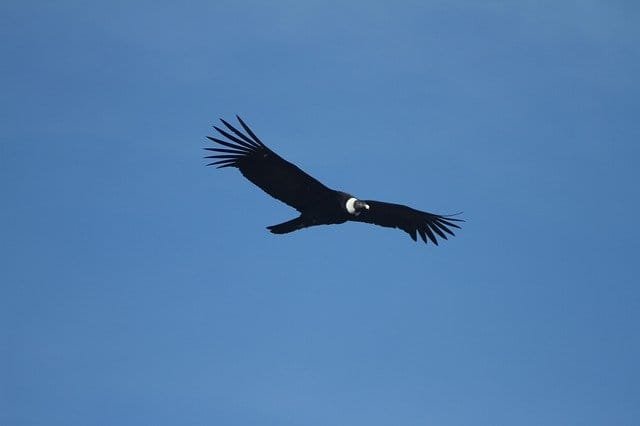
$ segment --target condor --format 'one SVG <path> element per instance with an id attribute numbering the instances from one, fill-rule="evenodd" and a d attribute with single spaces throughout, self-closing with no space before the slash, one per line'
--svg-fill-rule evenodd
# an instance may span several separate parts
<path id="1" fill-rule="evenodd" d="M 226 130 L 214 125 L 215 130 L 224 138 L 206 136 L 210 140 L 221 146 L 204 149 L 216 153 L 205 158 L 216 160 L 206 165 L 215 165 L 219 168 L 235 167 L 251 182 L 273 197 L 296 209 L 300 214 L 297 218 L 275 225 L 267 227 L 273 234 L 285 234 L 310 226 L 340 224 L 348 221 L 363 222 L 391 228 L 398 228 L 409 234 L 415 242 L 418 234 L 425 243 L 429 240 L 437 245 L 438 238 L 447 239 L 447 234 L 455 235 L 451 228 L 461 228 L 457 223 L 464 221 L 448 215 L 440 215 L 417 210 L 407 206 L 371 200 L 362 200 L 350 194 L 329 188 L 291 163 L 285 160 L 265 145 L 239 116 L 236 117 L 244 132 L 221 119 Z"/>

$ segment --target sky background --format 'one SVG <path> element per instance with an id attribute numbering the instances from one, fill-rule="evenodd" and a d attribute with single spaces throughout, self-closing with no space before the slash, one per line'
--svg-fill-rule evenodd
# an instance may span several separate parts
<path id="1" fill-rule="evenodd" d="M 614 1 L 360 1 L 319 1 L 132 1 L 3 1 L 0 5 L 1 102 L 0 107 L 0 422 L 4 425 L 636 425 L 640 424 L 640 228 L 636 220 L 640 203 L 640 7 L 636 2 Z M 264 227 L 293 218 L 296 212 L 260 191 L 233 169 L 204 168 L 205 137 L 220 117 L 233 120 L 239 113 L 271 148 L 330 186 L 365 198 L 404 203 L 439 214 L 464 211 L 465 225 L 456 237 L 437 246 L 415 243 L 401 231 L 355 223 L 309 229 L 283 236 L 271 235 Z"/>

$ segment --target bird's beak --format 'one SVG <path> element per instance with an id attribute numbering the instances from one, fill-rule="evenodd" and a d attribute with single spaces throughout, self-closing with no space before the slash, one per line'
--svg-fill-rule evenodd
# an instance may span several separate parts
<path id="1" fill-rule="evenodd" d="M 362 201 L 358 200 L 355 202 L 355 206 L 358 210 L 359 209 L 369 210 L 370 206 L 366 203 Z"/>

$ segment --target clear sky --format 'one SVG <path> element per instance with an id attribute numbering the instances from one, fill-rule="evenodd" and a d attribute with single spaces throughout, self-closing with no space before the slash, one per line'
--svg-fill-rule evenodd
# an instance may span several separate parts
<path id="1" fill-rule="evenodd" d="M 640 202 L 640 8 L 637 2 L 613 1 L 360 1 L 323 1 L 159 1 L 3 1 L 0 6 L 1 59 L 0 148 L 0 424 L 14 425 L 640 425 L 640 230 L 637 219 Z M 237 112 L 271 148 L 330 186 L 365 198 L 404 203 L 435 213 L 464 212 L 465 226 L 456 237 L 438 247 L 415 243 L 403 232 L 356 223 L 309 229 L 283 236 L 271 235 L 264 227 L 295 217 L 296 212 L 260 191 L 233 169 L 204 168 L 205 137 L 219 116 L 231 120 Z"/>

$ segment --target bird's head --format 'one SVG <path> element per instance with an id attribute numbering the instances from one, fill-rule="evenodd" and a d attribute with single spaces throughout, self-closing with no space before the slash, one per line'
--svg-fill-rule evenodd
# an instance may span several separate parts
<path id="1" fill-rule="evenodd" d="M 345 207 L 348 213 L 355 216 L 359 215 L 363 210 L 369 210 L 370 206 L 366 202 L 359 200 L 354 197 L 351 197 L 346 200 Z"/>

